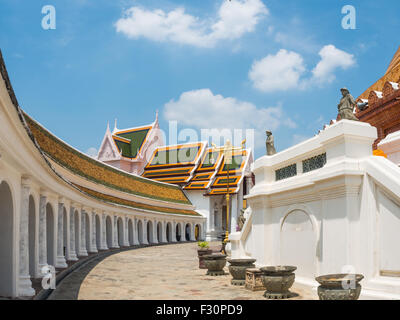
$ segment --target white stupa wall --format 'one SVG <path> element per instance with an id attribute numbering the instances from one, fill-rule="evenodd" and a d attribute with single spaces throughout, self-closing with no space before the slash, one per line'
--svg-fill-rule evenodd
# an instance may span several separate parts
<path id="1" fill-rule="evenodd" d="M 256 183 L 247 197 L 252 212 L 242 231 L 231 235 L 232 257 L 252 257 L 257 259 L 256 266 L 275 265 L 297 265 L 296 281 L 309 285 L 315 289 L 318 285 L 314 279 L 318 275 L 335 273 L 354 272 L 363 274 L 366 278 L 362 281 L 363 297 L 386 298 L 400 298 L 400 252 L 397 245 L 400 241 L 400 168 L 386 158 L 372 155 L 372 145 L 377 136 L 376 128 L 366 123 L 343 120 L 328 127 L 316 136 L 293 147 L 272 156 L 265 156 L 256 160 L 253 167 Z M 326 153 L 326 162 L 323 167 L 303 174 L 303 160 Z M 276 170 L 295 164 L 298 174 L 276 182 Z"/>

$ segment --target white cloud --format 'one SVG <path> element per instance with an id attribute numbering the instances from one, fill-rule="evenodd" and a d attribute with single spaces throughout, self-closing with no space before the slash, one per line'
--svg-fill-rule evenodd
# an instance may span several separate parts
<path id="1" fill-rule="evenodd" d="M 335 78 L 334 71 L 339 68 L 345 70 L 352 66 L 356 63 L 353 55 L 339 49 L 338 49 L 333 45 L 326 45 L 320 50 L 319 54 L 321 59 L 314 69 L 312 71 L 313 75 L 313 79 L 317 81 L 321 81 L 331 83 Z"/>
<path id="2" fill-rule="evenodd" d="M 285 91 L 289 89 L 305 89 L 315 85 L 320 85 L 334 81 L 335 77 L 335 71 L 340 68 L 345 70 L 352 66 L 356 63 L 355 59 L 353 55 L 341 50 L 330 44 L 323 47 L 319 52 L 321 59 L 311 72 L 310 77 L 305 77 L 306 69 L 303 58 L 299 53 L 282 49 L 275 55 L 268 55 L 262 59 L 254 62 L 249 72 L 249 78 L 252 82 L 254 87 L 259 90 L 264 92 L 281 91 Z"/>
<path id="3" fill-rule="evenodd" d="M 262 91 L 266 92 L 282 90 L 286 90 L 297 87 L 301 76 L 305 70 L 303 59 L 298 53 L 282 49 L 275 55 L 268 55 L 262 59 L 254 62 L 249 73 L 249 77 L 253 82 L 254 87 Z"/>
<path id="4" fill-rule="evenodd" d="M 98 153 L 98 150 L 96 148 L 92 147 L 90 147 L 86 152 L 87 155 L 93 158 L 96 158 Z"/>
<path id="5" fill-rule="evenodd" d="M 160 9 L 153 10 L 149 10 L 139 7 L 132 7 L 124 12 L 124 16 L 117 21 L 115 25 L 117 32 L 121 32 L 130 38 L 135 39 L 142 37 L 155 41 L 164 42 L 168 41 L 201 47 L 214 47 L 219 40 L 231 40 L 239 38 L 246 33 L 254 31 L 255 27 L 262 17 L 268 14 L 268 10 L 261 0 L 234 0 L 230 1 L 223 1 L 219 9 L 217 21 L 208 20 L 204 20 L 186 13 L 183 7 L 177 8 L 171 11 L 167 12 Z"/>
<path id="6" fill-rule="evenodd" d="M 268 10 L 261 0 L 244 0 L 240 1 L 234 0 L 232 1 L 223 1 L 223 2 L 219 10 L 219 20 L 211 27 L 212 31 L 209 37 L 216 39 L 233 39 L 240 38 L 245 33 L 254 31 L 256 25 L 263 15 L 268 15 Z"/>
<path id="7" fill-rule="evenodd" d="M 164 116 L 167 120 L 176 121 L 180 124 L 199 129 L 216 129 L 221 130 L 226 128 L 231 130 L 238 129 L 244 130 L 249 129 L 255 129 L 256 146 L 264 145 L 265 140 L 265 129 L 275 130 L 282 125 L 291 128 L 297 127 L 295 123 L 285 115 L 280 105 L 274 107 L 258 108 L 253 104 L 245 101 L 241 101 L 231 97 L 227 97 L 217 94 L 216 95 L 209 89 L 201 89 L 189 91 L 182 93 L 177 101 L 172 100 L 164 105 Z"/>

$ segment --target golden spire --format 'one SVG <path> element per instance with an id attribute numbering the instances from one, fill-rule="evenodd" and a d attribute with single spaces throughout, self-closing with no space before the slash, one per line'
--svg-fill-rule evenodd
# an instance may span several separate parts
<path id="1" fill-rule="evenodd" d="M 389 73 L 393 68 L 400 64 L 400 45 L 397 51 L 392 59 L 386 72 L 385 75 Z"/>

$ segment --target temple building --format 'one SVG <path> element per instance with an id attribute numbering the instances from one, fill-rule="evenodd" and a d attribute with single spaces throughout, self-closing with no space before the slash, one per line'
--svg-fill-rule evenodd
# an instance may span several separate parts
<path id="1" fill-rule="evenodd" d="M 245 212 L 246 221 L 241 231 L 229 235 L 232 258 L 255 258 L 257 267 L 269 265 L 287 265 L 296 266 L 296 281 L 316 290 L 319 285 L 315 280 L 316 276 L 342 273 L 363 274 L 361 299 L 400 299 L 400 255 L 397 245 L 400 241 L 400 125 L 400 47 L 383 76 L 358 97 L 355 114 L 359 121 L 338 118 L 333 120 L 313 137 L 278 153 L 256 159 L 251 169 L 255 177 L 255 184 L 246 197 L 249 209 Z"/>
<path id="2" fill-rule="evenodd" d="M 185 241 L 204 240 L 206 219 L 198 213 L 181 186 L 157 181 L 132 174 L 88 156 L 62 141 L 21 109 L 13 89 L 0 50 L 0 297 L 34 296 L 39 287 L 31 285 L 50 273 L 50 266 L 58 272 L 72 263 L 92 254 L 112 249 Z M 136 170 L 140 167 L 145 146 L 150 155 L 154 147 L 145 143 L 152 132 L 152 127 L 113 133 L 128 161 L 119 156 L 109 129 L 105 139 L 105 154 L 109 151 L 116 159 L 122 159 L 121 163 Z M 127 150 L 127 142 L 136 139 L 138 143 Z"/>
<path id="3" fill-rule="evenodd" d="M 143 172 L 144 168 L 147 163 L 146 159 L 150 157 L 155 148 L 164 144 L 162 136 L 159 131 L 158 112 L 155 121 L 151 124 L 145 126 L 132 128 L 121 130 L 117 129 L 116 122 L 113 132 L 111 132 L 108 124 L 103 140 L 98 153 L 97 159 L 119 169 L 135 174 L 139 175 Z"/>
<path id="4" fill-rule="evenodd" d="M 357 102 L 366 106 L 363 108 L 357 108 L 356 112 L 356 116 L 360 121 L 367 122 L 378 129 L 378 137 L 374 142 L 373 147 L 377 152 L 382 151 L 387 157 L 398 165 L 400 165 L 400 76 L 400 47 L 399 47 L 388 67 L 384 75 L 366 90 L 358 97 Z"/>
<path id="5" fill-rule="evenodd" d="M 253 178 L 250 168 L 253 161 L 252 150 L 244 148 L 233 151 L 231 164 L 226 163 L 223 151 L 216 151 L 206 142 L 199 142 L 180 144 L 167 146 L 163 145 L 163 137 L 160 131 L 157 114 L 155 122 L 147 126 L 133 128 L 121 130 L 116 128 L 111 133 L 108 124 L 104 138 L 100 147 L 97 159 L 130 173 L 142 176 L 146 178 L 169 184 L 179 185 L 196 208 L 196 211 L 207 219 L 206 240 L 216 240 L 226 231 L 227 215 L 226 195 L 229 187 L 229 193 L 231 194 L 229 227 L 231 231 L 235 232 L 237 227 L 237 221 L 242 209 L 246 208 L 244 197 L 253 185 Z"/>

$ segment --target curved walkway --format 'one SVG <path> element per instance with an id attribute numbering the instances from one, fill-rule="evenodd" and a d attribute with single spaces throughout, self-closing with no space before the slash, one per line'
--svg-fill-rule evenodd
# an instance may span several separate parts
<path id="1" fill-rule="evenodd" d="M 254 292 L 230 284 L 231 277 L 226 267 L 227 275 L 215 277 L 205 275 L 206 270 L 198 268 L 197 243 L 184 243 L 171 245 L 150 247 L 131 250 L 115 254 L 104 259 L 95 259 L 67 277 L 48 299 L 133 299 L 144 300 L 151 299 L 180 300 L 209 299 L 213 300 L 226 299 L 242 300 L 251 299 L 265 300 L 262 291 Z M 305 288 L 295 284 L 292 291 L 300 295 L 294 299 L 317 299 L 316 293 L 305 290 Z"/>

